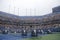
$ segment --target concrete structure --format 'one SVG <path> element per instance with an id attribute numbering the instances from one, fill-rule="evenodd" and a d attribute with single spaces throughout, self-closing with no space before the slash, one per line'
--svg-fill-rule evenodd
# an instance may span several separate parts
<path id="1" fill-rule="evenodd" d="M 60 12 L 60 6 L 57 7 L 53 8 L 52 7 L 53 13 Z"/>

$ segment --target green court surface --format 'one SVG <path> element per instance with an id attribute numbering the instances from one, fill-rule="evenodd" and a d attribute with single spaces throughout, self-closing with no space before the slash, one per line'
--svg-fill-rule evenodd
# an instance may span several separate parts
<path id="1" fill-rule="evenodd" d="M 42 36 L 37 37 L 27 38 L 24 40 L 60 40 L 60 33 L 57 33 L 53 34 L 49 34 Z"/>

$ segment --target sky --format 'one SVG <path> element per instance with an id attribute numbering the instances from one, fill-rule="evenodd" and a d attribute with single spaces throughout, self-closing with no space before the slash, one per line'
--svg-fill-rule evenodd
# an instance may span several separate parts
<path id="1" fill-rule="evenodd" d="M 52 12 L 52 8 L 58 6 L 60 6 L 60 0 L 0 0 L 0 11 L 6 12 L 12 14 L 20 16 L 40 16 L 48 14 Z"/>

